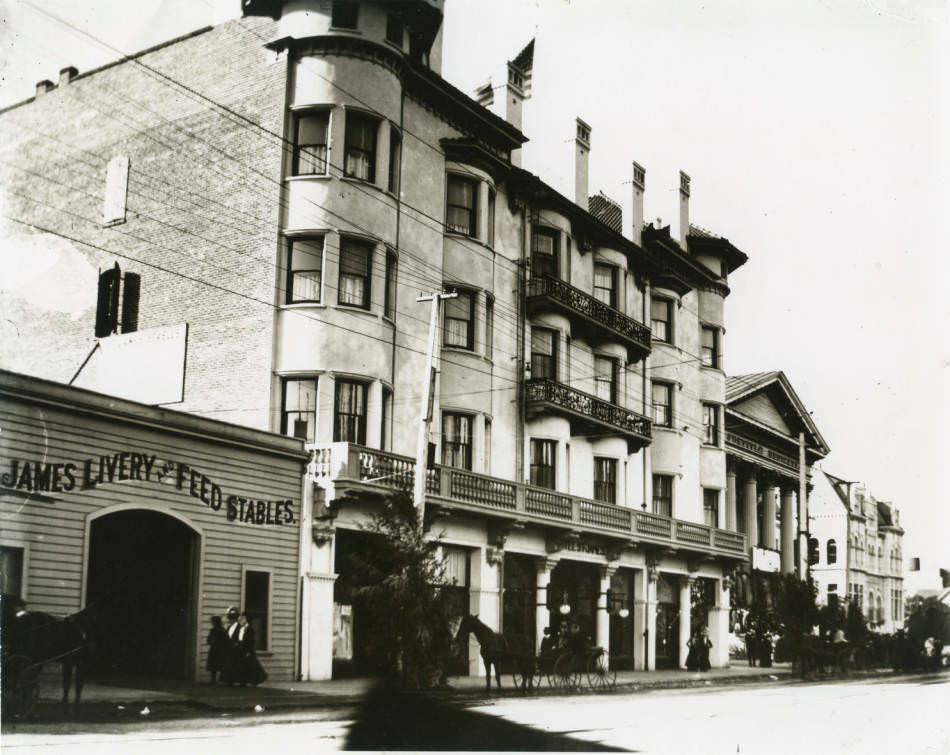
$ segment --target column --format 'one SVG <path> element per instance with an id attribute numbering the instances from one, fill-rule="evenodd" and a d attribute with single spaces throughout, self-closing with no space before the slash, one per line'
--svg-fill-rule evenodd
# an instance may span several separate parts
<path id="1" fill-rule="evenodd" d="M 737 531 L 736 478 L 736 471 L 734 465 L 729 465 L 727 470 L 726 481 L 727 485 L 726 490 L 726 509 L 725 528 L 730 531 Z"/>
<path id="2" fill-rule="evenodd" d="M 596 633 L 595 644 L 604 648 L 609 648 L 610 643 L 609 629 L 610 631 L 610 625 L 607 602 L 607 593 L 610 587 L 611 578 L 617 567 L 603 566 L 600 569 L 599 591 L 596 616 Z"/>
<path id="3" fill-rule="evenodd" d="M 536 652 L 540 651 L 541 642 L 544 636 L 543 631 L 550 621 L 550 613 L 548 609 L 548 590 L 551 578 L 551 572 L 557 563 L 557 559 L 542 557 L 536 560 L 537 572 L 537 578 L 536 585 L 537 589 L 536 618 Z"/>
<path id="4" fill-rule="evenodd" d="M 730 579 L 724 576 L 721 580 L 717 580 L 716 599 L 716 605 L 709 608 L 708 623 L 709 636 L 712 646 L 710 653 L 710 665 L 714 668 L 724 668 L 729 666 L 729 658 L 728 637 L 730 629 L 729 623 L 730 611 Z"/>
<path id="5" fill-rule="evenodd" d="M 760 534 L 762 548 L 776 549 L 776 539 L 775 535 L 777 522 L 777 488 L 773 482 L 769 481 L 766 486 L 763 497 L 763 519 L 762 532 Z"/>
<path id="6" fill-rule="evenodd" d="M 744 494 L 743 498 L 744 506 L 745 532 L 747 536 L 747 542 L 750 549 L 758 544 L 757 496 L 757 484 L 754 470 L 750 470 L 747 474 L 744 487 Z"/>
<path id="7" fill-rule="evenodd" d="M 679 604 L 679 668 L 686 669 L 686 659 L 689 651 L 688 644 L 691 634 L 691 590 L 695 579 L 685 575 L 680 577 Z"/>
<path id="8" fill-rule="evenodd" d="M 645 645 L 647 625 L 646 618 L 646 599 L 648 587 L 647 569 L 638 569 L 634 575 L 634 599 L 632 608 L 633 612 L 634 630 L 633 654 L 634 658 L 634 669 L 639 670 L 646 670 L 647 653 L 645 653 Z M 649 638 L 652 642 L 653 638 L 651 634 Z"/>
<path id="9" fill-rule="evenodd" d="M 471 613 L 478 616 L 487 625 L 496 630 L 500 629 L 501 610 L 500 567 L 505 552 L 492 546 L 487 546 L 471 550 L 469 554 L 470 583 L 469 590 L 469 608 Z M 469 662 L 469 674 L 474 675 L 484 675 L 484 668 L 480 658 L 479 648 L 473 637 L 470 637 L 468 658 Z"/>
<path id="10" fill-rule="evenodd" d="M 302 576 L 301 615 L 301 677 L 305 680 L 331 679 L 336 616 L 334 600 L 334 584 L 338 575 L 333 572 L 334 550 L 334 528 L 332 523 L 320 522 L 313 526 L 307 519 L 309 532 L 303 546 L 309 549 L 309 558 Z M 342 635 L 352 639 L 352 633 Z"/>
<path id="11" fill-rule="evenodd" d="M 646 582 L 647 586 L 645 608 L 645 622 L 647 634 L 646 655 L 646 670 L 656 669 L 656 626 L 657 604 L 657 584 L 659 572 L 658 563 L 648 565 Z"/>
<path id="12" fill-rule="evenodd" d="M 796 494 L 793 488 L 784 488 L 782 492 L 781 505 L 781 567 L 782 573 L 789 574 L 794 573 L 795 569 L 794 556 L 795 532 L 794 532 L 796 500 Z"/>
<path id="13" fill-rule="evenodd" d="M 379 123 L 377 130 L 375 167 L 374 184 L 383 191 L 388 191 L 389 173 L 388 175 L 389 161 L 390 135 L 390 124 L 386 119 L 382 119 Z"/>
<path id="14" fill-rule="evenodd" d="M 366 415 L 366 445 L 371 448 L 382 448 L 382 440 L 381 436 L 382 426 L 382 382 L 375 380 L 368 385 Z"/>

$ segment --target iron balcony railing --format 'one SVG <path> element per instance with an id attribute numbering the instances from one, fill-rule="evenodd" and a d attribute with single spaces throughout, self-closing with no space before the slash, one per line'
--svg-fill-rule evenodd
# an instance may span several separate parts
<path id="1" fill-rule="evenodd" d="M 529 413 L 536 413 L 541 410 L 548 409 L 567 414 L 574 422 L 581 424 L 583 430 L 592 429 L 601 434 L 616 434 L 625 436 L 637 446 L 648 445 L 651 440 L 651 422 L 647 417 L 604 400 L 592 395 L 547 378 L 535 378 L 525 381 L 526 400 Z"/>
<path id="2" fill-rule="evenodd" d="M 593 341 L 618 341 L 627 347 L 629 361 L 636 361 L 648 355 L 651 350 L 651 336 L 650 329 L 633 318 L 566 282 L 550 275 L 531 278 L 527 287 L 527 305 L 530 312 L 548 308 L 561 312 L 567 316 Z"/>
<path id="3" fill-rule="evenodd" d="M 634 543 L 657 544 L 692 551 L 746 558 L 746 539 L 744 534 L 671 518 L 663 515 L 594 500 L 445 466 L 427 470 L 426 490 L 428 499 L 445 507 L 473 511 L 483 511 L 493 516 L 609 536 Z M 369 489 L 393 490 L 412 494 L 415 462 L 411 458 L 347 443 L 334 443 L 314 449 L 309 474 L 321 484 L 345 489 L 355 485 Z"/>

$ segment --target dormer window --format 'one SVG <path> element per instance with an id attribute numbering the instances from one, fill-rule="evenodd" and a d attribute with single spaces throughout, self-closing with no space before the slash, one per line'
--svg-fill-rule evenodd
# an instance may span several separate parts
<path id="1" fill-rule="evenodd" d="M 356 29 L 358 24 L 359 7 L 359 3 L 351 0 L 334 0 L 332 5 L 331 26 L 340 29 Z"/>

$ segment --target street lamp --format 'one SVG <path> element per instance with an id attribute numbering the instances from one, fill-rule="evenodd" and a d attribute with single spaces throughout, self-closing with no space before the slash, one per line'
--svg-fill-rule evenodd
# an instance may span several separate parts
<path id="1" fill-rule="evenodd" d="M 569 614 L 571 610 L 568 600 L 568 596 L 567 591 L 562 591 L 562 600 L 561 604 L 558 609 L 561 615 L 565 615 Z"/>

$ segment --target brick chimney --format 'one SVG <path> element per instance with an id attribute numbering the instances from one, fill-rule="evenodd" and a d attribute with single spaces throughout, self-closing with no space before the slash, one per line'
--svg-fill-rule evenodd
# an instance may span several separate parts
<path id="1" fill-rule="evenodd" d="M 576 118 L 575 154 L 575 202 L 585 210 L 589 209 L 588 181 L 589 167 L 590 137 L 591 127 L 580 118 Z"/>
<path id="2" fill-rule="evenodd" d="M 642 230 L 644 226 L 644 203 L 645 181 L 645 170 L 641 165 L 634 161 L 632 165 L 633 170 L 632 217 L 632 223 L 631 238 L 637 245 L 641 243 Z"/>
<path id="3" fill-rule="evenodd" d="M 680 182 L 679 193 L 679 220 L 680 226 L 679 241 L 683 250 L 687 250 L 687 237 L 689 233 L 689 208 L 690 186 L 690 178 L 682 169 L 679 173 Z"/>
<path id="4" fill-rule="evenodd" d="M 49 80 L 42 80 L 36 84 L 36 88 L 35 95 L 38 98 L 45 94 L 47 92 L 51 90 L 55 85 Z"/>
<path id="5" fill-rule="evenodd" d="M 59 75 L 59 86 L 63 86 L 71 82 L 72 79 L 78 74 L 78 70 L 73 65 L 60 70 Z"/>

